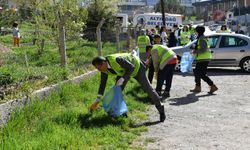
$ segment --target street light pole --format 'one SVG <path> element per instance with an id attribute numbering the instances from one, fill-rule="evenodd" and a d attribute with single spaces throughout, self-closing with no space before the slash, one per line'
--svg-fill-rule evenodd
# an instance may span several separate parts
<path id="1" fill-rule="evenodd" d="M 165 17 L 165 13 L 164 6 L 165 8 L 164 4 L 164 0 L 161 0 L 161 6 L 162 18 L 162 22 L 164 27 L 166 24 Z"/>
<path id="2" fill-rule="evenodd" d="M 239 11 L 239 17 L 240 15 L 240 4 L 239 0 L 237 0 L 237 3 Z"/>

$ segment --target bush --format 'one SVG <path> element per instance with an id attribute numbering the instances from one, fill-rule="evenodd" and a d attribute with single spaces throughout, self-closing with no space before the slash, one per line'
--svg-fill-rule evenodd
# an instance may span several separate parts
<path id="1" fill-rule="evenodd" d="M 10 73 L 6 72 L 2 72 L 4 73 L 0 72 L 0 86 L 7 85 L 13 83 L 14 80 L 13 79 Z"/>

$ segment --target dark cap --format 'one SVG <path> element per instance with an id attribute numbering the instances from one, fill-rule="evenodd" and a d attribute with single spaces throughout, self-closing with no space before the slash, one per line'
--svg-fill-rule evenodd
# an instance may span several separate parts
<path id="1" fill-rule="evenodd" d="M 158 34 L 156 34 L 155 33 L 154 38 L 160 38 L 162 37 Z"/>

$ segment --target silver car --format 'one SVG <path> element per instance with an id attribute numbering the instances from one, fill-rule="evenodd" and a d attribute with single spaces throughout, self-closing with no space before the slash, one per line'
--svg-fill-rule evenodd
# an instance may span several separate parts
<path id="1" fill-rule="evenodd" d="M 213 57 L 210 63 L 209 64 L 210 67 L 241 67 L 241 69 L 245 71 L 250 73 L 250 37 L 243 35 L 239 34 L 225 33 L 212 33 L 214 34 L 207 35 L 205 36 L 209 39 L 208 40 Z M 175 51 L 178 56 L 179 61 L 180 60 L 183 53 L 184 52 L 188 51 L 192 51 L 192 47 L 196 44 L 196 40 L 195 40 L 184 46 L 179 46 L 170 48 Z M 178 70 L 180 66 L 179 64 L 176 68 Z"/>

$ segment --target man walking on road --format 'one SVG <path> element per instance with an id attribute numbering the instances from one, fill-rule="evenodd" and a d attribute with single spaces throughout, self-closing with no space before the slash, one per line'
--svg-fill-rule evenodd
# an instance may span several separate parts
<path id="1" fill-rule="evenodd" d="M 106 86 L 107 78 L 108 80 L 108 75 L 113 75 L 117 76 L 116 81 L 116 85 L 121 86 L 123 90 L 131 76 L 132 77 L 135 78 L 139 83 L 144 91 L 147 92 L 155 106 L 159 112 L 160 116 L 160 122 L 164 122 L 165 118 L 166 118 L 164 110 L 164 106 L 162 105 L 160 101 L 160 97 L 154 89 L 153 89 L 148 80 L 145 73 L 146 69 L 145 65 L 141 62 L 140 58 L 130 53 L 117 53 L 119 54 L 115 54 L 109 55 L 105 57 L 99 56 L 93 59 L 92 63 L 95 67 L 97 69 L 101 72 L 101 80 L 99 88 L 98 95 L 95 101 L 91 106 L 91 110 L 94 110 L 97 106 L 104 92 Z"/>

